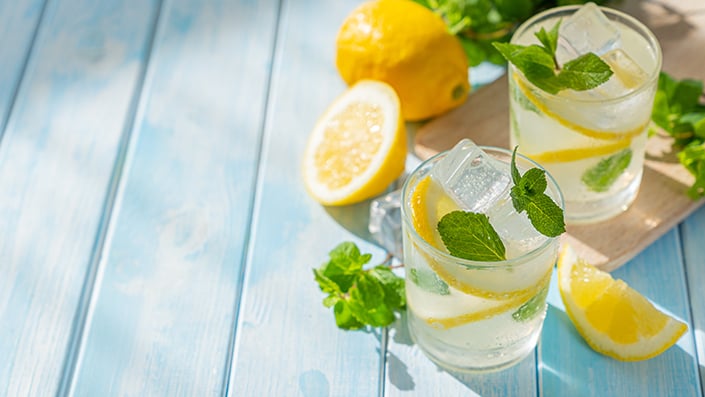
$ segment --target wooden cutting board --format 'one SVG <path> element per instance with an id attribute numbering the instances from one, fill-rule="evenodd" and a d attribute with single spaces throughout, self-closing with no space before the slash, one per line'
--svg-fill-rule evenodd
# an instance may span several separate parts
<path id="1" fill-rule="evenodd" d="M 572 244 L 583 258 L 605 270 L 613 270 L 622 265 L 686 217 L 705 201 L 694 201 L 687 197 L 685 191 L 692 183 L 693 177 L 679 164 L 668 138 L 656 136 L 650 139 L 647 145 L 647 156 L 642 184 L 636 201 L 626 212 L 610 220 L 592 225 L 568 226 L 564 241 Z M 623 10 L 649 26 L 658 38 L 663 50 L 663 70 L 677 78 L 694 78 L 705 81 L 705 3 L 700 0 L 674 0 L 648 1 L 630 0 L 616 3 L 615 7 Z M 474 92 L 463 105 L 419 127 L 414 139 L 415 153 L 424 159 L 440 151 L 447 150 L 460 140 L 467 137 L 479 144 L 509 148 L 508 91 L 506 75 L 497 81 Z"/>

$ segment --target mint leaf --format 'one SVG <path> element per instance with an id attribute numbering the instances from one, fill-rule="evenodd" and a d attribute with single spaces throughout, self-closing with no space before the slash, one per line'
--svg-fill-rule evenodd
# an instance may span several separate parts
<path id="1" fill-rule="evenodd" d="M 632 150 L 627 148 L 607 158 L 603 159 L 594 166 L 585 171 L 581 178 L 582 182 L 591 190 L 597 192 L 602 192 L 607 191 L 629 165 L 632 157 Z"/>
<path id="2" fill-rule="evenodd" d="M 593 53 L 587 53 L 566 63 L 560 72 L 557 77 L 565 88 L 571 89 L 577 91 L 582 91 L 595 88 L 609 80 L 613 73 L 610 67 L 598 56 Z"/>
<path id="3" fill-rule="evenodd" d="M 557 44 L 559 32 L 559 28 L 562 21 L 563 20 L 559 20 L 549 32 L 548 32 L 542 27 L 535 35 L 543 45 L 544 50 L 553 58 L 557 48 Z M 555 60 L 554 58 L 554 63 L 558 63 Z"/>
<path id="4" fill-rule="evenodd" d="M 524 74 L 527 80 L 542 90 L 551 94 L 556 94 L 560 91 L 566 89 L 581 91 L 592 89 L 607 81 L 613 73 L 610 67 L 598 56 L 593 53 L 584 54 L 568 62 L 562 67 L 558 64 L 555 56 L 557 44 L 560 21 L 548 32 L 542 28 L 536 35 L 541 45 L 534 44 L 527 46 L 503 43 L 492 43 L 505 58 Z"/>
<path id="5" fill-rule="evenodd" d="M 403 309 L 406 303 L 405 299 L 404 280 L 394 274 L 388 266 L 379 265 L 369 269 L 362 268 L 371 260 L 371 254 L 361 254 L 358 247 L 353 242 L 343 242 L 329 252 L 329 260 L 317 269 L 313 269 L 314 278 L 322 292 L 328 294 L 323 300 L 324 307 L 332 307 L 338 328 L 349 330 L 357 329 L 367 326 L 387 326 L 395 320 L 395 311 Z"/>
<path id="6" fill-rule="evenodd" d="M 526 208 L 527 214 L 533 226 L 542 234 L 549 237 L 556 237 L 565 232 L 565 226 L 563 214 L 563 210 L 548 196 L 544 193 L 531 197 L 531 201 L 527 204 Z"/>
<path id="7" fill-rule="evenodd" d="M 696 199 L 705 195 L 705 143 L 698 140 L 694 140 L 683 149 L 678 155 L 679 160 L 681 163 L 695 178 L 694 184 L 688 189 L 687 193 L 691 198 Z"/>
<path id="8" fill-rule="evenodd" d="M 358 329 L 364 327 L 364 324 L 357 319 L 353 314 L 353 312 L 348 302 L 344 300 L 339 300 L 334 307 L 334 312 L 336 324 L 339 328 L 343 329 L 350 330 Z"/>
<path id="9" fill-rule="evenodd" d="M 528 80 L 541 89 L 552 94 L 557 94 L 560 90 L 565 88 L 555 74 L 555 65 L 553 57 L 543 47 L 536 45 L 524 46 L 506 43 L 497 43 L 492 43 L 502 55 L 506 59 L 517 67 L 524 75 Z"/>
<path id="10" fill-rule="evenodd" d="M 528 321 L 532 319 L 541 312 L 544 307 L 548 291 L 548 285 L 543 288 L 534 296 L 521 306 L 512 314 L 512 318 L 516 321 L 520 322 L 524 322 Z"/>
<path id="11" fill-rule="evenodd" d="M 451 255 L 463 259 L 479 261 L 496 261 L 505 260 L 505 248 L 499 236 L 489 222 L 488 217 L 484 214 L 460 211 L 454 211 L 443 216 L 437 227 L 442 240 Z"/>
<path id="12" fill-rule="evenodd" d="M 437 276 L 435 272 L 429 270 L 410 268 L 409 270 L 409 279 L 420 288 L 426 291 L 440 295 L 449 295 L 450 293 L 449 286 Z"/>
<path id="13" fill-rule="evenodd" d="M 520 213 L 526 211 L 530 221 L 536 230 L 549 237 L 555 237 L 561 234 L 565 231 L 565 226 L 563 210 L 547 195 L 544 193 L 547 187 L 546 173 L 543 169 L 534 168 L 528 169 L 522 177 L 516 165 L 516 154 L 519 147 L 515 147 L 511 159 L 510 167 L 514 184 L 510 191 L 510 196 L 515 210 Z"/>
<path id="14" fill-rule="evenodd" d="M 395 275 L 389 267 L 382 265 L 378 265 L 369 271 L 369 275 L 378 281 L 382 288 L 384 296 L 384 303 L 392 309 L 401 309 L 406 305 L 405 290 L 405 284 L 404 279 Z"/>
<path id="15" fill-rule="evenodd" d="M 384 289 L 379 281 L 372 276 L 366 273 L 361 273 L 357 279 L 355 284 L 350 291 L 349 306 L 354 317 L 362 323 L 377 327 L 385 326 L 391 324 L 395 319 L 394 313 L 390 307 L 385 304 L 385 299 Z"/>

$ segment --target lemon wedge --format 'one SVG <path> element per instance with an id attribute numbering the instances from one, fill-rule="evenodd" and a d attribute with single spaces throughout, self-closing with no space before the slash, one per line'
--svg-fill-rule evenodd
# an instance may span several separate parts
<path id="1" fill-rule="evenodd" d="M 615 280 L 607 273 L 600 270 L 580 259 L 570 245 L 564 245 L 558 260 L 558 283 L 561 296 L 569 317 L 587 343 L 596 351 L 622 361 L 635 361 L 649 359 L 663 352 L 673 345 L 687 330 L 686 324 L 662 312 L 644 297 L 621 280 Z"/>
<path id="2" fill-rule="evenodd" d="M 342 95 L 335 100 L 320 118 L 309 137 L 304 155 L 303 176 L 306 187 L 311 196 L 323 205 L 344 205 L 359 202 L 382 193 L 404 170 L 406 151 L 406 136 L 398 96 L 392 87 L 383 82 L 371 80 L 362 80 L 346 90 Z"/>

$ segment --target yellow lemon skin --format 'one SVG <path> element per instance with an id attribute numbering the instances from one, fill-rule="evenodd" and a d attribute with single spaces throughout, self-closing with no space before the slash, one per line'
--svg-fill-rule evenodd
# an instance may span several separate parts
<path id="1" fill-rule="evenodd" d="M 391 85 L 399 95 L 404 119 L 408 121 L 424 120 L 441 114 L 463 103 L 470 90 L 466 55 L 458 39 L 449 33 L 442 18 L 424 7 L 409 0 L 377 0 L 364 3 L 357 8 L 344 20 L 336 39 L 336 65 L 341 77 L 350 85 L 362 79 L 381 80 Z"/>
<path id="2" fill-rule="evenodd" d="M 687 325 L 681 321 L 660 310 L 638 292 L 619 279 L 613 279 L 611 275 L 598 269 L 582 260 L 569 245 L 564 246 L 557 263 L 560 294 L 568 316 L 582 337 L 593 350 L 620 361 L 639 361 L 652 358 L 662 353 L 674 345 L 687 330 Z"/>

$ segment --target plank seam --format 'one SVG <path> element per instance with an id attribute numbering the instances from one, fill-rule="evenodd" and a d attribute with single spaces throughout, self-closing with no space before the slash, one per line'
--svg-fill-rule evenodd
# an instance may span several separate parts
<path id="1" fill-rule="evenodd" d="M 72 394 L 75 383 L 75 373 L 78 367 L 83 349 L 86 328 L 95 297 L 94 290 L 102 268 L 101 263 L 112 224 L 112 219 L 120 193 L 123 189 L 123 174 L 130 150 L 130 144 L 135 133 L 137 120 L 141 119 L 143 104 L 144 86 L 149 79 L 151 61 L 155 42 L 160 28 L 161 11 L 165 0 L 157 0 L 155 14 L 152 20 L 152 25 L 145 51 L 145 61 L 141 68 L 135 89 L 136 95 L 131 104 L 126 118 L 127 122 L 121 137 L 115 162 L 102 211 L 101 217 L 89 262 L 71 329 L 70 336 L 57 391 L 57 396 L 67 396 Z"/>
<path id="2" fill-rule="evenodd" d="M 695 367 L 695 378 L 697 385 L 700 390 L 701 396 L 705 396 L 705 385 L 703 385 L 700 373 L 700 363 L 701 357 L 699 357 L 698 341 L 696 333 L 695 314 L 692 307 L 693 297 L 691 294 L 690 285 L 688 281 L 688 267 L 687 263 L 688 259 L 684 240 L 687 233 L 683 232 L 686 224 L 682 223 L 678 226 L 677 230 L 679 246 L 681 254 L 681 262 L 683 266 L 684 278 L 683 288 L 684 287 L 688 303 L 688 313 L 689 317 L 688 321 L 693 340 Z"/>
<path id="3" fill-rule="evenodd" d="M 45 16 L 45 11 L 50 0 L 45 0 L 42 5 L 31 39 L 22 63 L 21 70 L 16 80 L 16 83 L 12 90 L 9 106 L 4 120 L 0 120 L 0 144 L 2 144 L 3 139 L 12 114 L 13 114 L 20 88 L 23 84 L 30 61 L 31 55 L 34 51 L 35 46 L 39 31 Z"/>
<path id="4" fill-rule="evenodd" d="M 272 94 L 271 90 L 274 73 L 270 72 L 265 83 L 262 122 L 259 129 L 260 133 L 256 145 L 255 160 L 256 166 L 249 185 L 254 187 L 249 198 L 246 225 L 244 232 L 243 250 L 240 260 L 241 265 L 234 284 L 241 287 L 235 294 L 232 311 L 233 315 L 231 330 L 228 342 L 221 388 L 221 396 L 225 397 L 229 395 L 230 384 L 233 373 L 233 368 L 238 335 L 237 331 L 240 314 L 246 270 L 250 263 L 250 255 L 254 241 L 251 237 L 254 228 L 255 214 L 262 188 L 259 181 L 262 168 L 264 144 L 268 121 L 270 101 Z M 285 0 L 279 0 L 275 18 L 275 26 L 270 55 L 270 69 L 274 68 L 279 58 L 277 54 L 279 50 L 279 39 L 282 27 L 282 9 L 285 5 Z"/>

